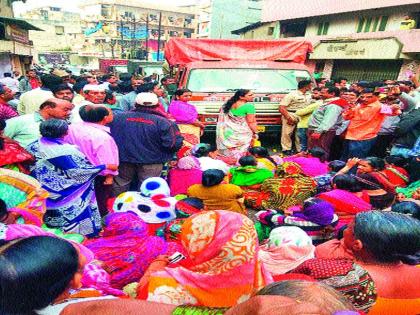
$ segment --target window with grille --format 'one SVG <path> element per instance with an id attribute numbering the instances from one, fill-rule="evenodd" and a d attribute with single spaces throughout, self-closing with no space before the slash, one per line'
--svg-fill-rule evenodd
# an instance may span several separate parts
<path id="1" fill-rule="evenodd" d="M 329 22 L 322 22 L 318 24 L 317 36 L 318 35 L 327 35 L 328 33 L 329 26 Z"/>
<path id="2" fill-rule="evenodd" d="M 368 32 L 385 31 L 388 19 L 388 16 L 377 16 L 375 17 L 361 17 L 359 18 L 357 27 L 356 32 L 359 33 L 364 32 Z"/>

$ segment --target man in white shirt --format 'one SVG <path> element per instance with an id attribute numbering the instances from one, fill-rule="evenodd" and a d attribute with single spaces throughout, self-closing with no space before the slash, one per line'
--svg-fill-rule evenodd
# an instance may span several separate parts
<path id="1" fill-rule="evenodd" d="M 40 138 L 39 126 L 42 121 L 54 118 L 57 119 L 69 119 L 74 105 L 68 101 L 54 98 L 50 98 L 45 100 L 44 100 L 40 106 L 39 110 L 33 113 L 12 118 L 8 120 L 4 131 L 4 135 L 18 142 L 23 148 Z"/>
<path id="2" fill-rule="evenodd" d="M 63 83 L 63 81 L 60 77 L 53 75 L 45 75 L 41 77 L 42 87 L 34 89 L 30 91 L 23 93 L 20 98 L 19 103 L 17 107 L 18 113 L 21 115 L 27 114 L 31 114 L 39 110 L 40 106 L 45 100 L 47 98 L 54 98 L 52 91 L 55 87 Z"/>
<path id="3" fill-rule="evenodd" d="M 12 74 L 8 72 L 7 72 L 5 73 L 4 74 L 4 78 L 0 79 L 0 84 L 6 85 L 9 88 L 15 93 L 19 91 L 19 82 L 17 79 L 13 78 L 12 79 Z"/>

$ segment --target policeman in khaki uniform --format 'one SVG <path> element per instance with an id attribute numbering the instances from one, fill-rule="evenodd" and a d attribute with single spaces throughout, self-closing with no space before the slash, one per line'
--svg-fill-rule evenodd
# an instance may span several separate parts
<path id="1" fill-rule="evenodd" d="M 288 155 L 292 154 L 292 137 L 297 125 L 299 118 L 295 113 L 297 110 L 302 109 L 310 105 L 312 101 L 310 92 L 312 87 L 312 81 L 308 80 L 303 80 L 298 83 L 298 88 L 296 91 L 292 91 L 281 100 L 279 110 L 282 115 L 282 123 L 281 142 L 282 150 L 284 154 Z M 296 131 L 295 134 L 295 142 L 296 150 L 299 152 L 301 149 L 300 143 Z"/>

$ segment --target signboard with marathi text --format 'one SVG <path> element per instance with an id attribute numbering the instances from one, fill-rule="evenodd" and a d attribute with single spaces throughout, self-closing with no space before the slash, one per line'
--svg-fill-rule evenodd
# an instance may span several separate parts
<path id="1" fill-rule="evenodd" d="M 6 32 L 5 37 L 10 40 L 16 41 L 25 44 L 29 44 L 29 32 L 26 30 L 22 29 L 15 25 L 11 25 L 9 23 L 6 27 Z"/>
<path id="2" fill-rule="evenodd" d="M 310 59 L 399 59 L 402 47 L 402 45 L 396 38 L 385 38 L 381 39 L 357 39 L 329 40 L 323 41 L 314 47 L 314 52 L 311 54 Z"/>

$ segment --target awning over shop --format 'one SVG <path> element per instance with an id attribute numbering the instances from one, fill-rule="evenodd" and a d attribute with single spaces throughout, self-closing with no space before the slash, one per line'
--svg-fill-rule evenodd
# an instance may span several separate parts
<path id="1" fill-rule="evenodd" d="M 5 17 L 1 17 L 0 15 L 0 23 L 19 26 L 21 28 L 25 30 L 32 30 L 39 31 L 43 31 L 43 30 L 33 25 L 22 19 L 13 18 Z"/>

